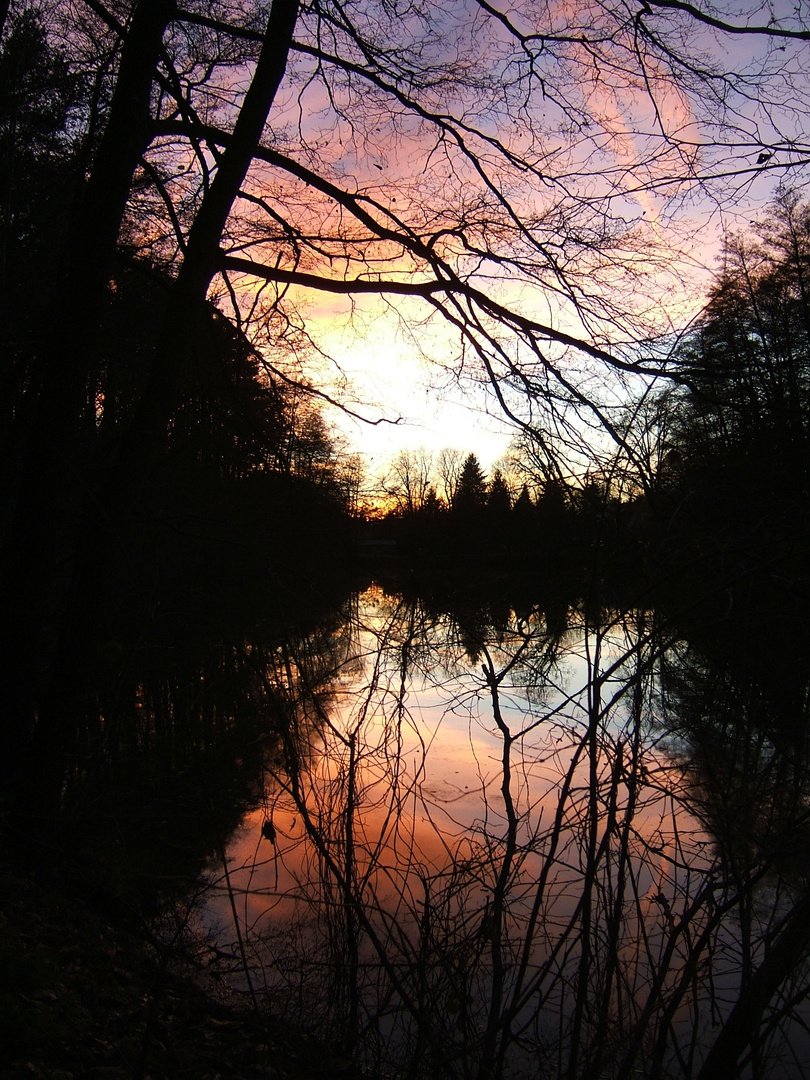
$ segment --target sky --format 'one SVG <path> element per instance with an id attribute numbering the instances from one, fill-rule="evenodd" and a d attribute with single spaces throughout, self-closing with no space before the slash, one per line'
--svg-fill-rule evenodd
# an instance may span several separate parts
<path id="1" fill-rule="evenodd" d="M 498 412 L 491 393 L 486 387 L 470 384 L 463 387 L 454 379 L 438 380 L 436 371 L 406 343 L 397 341 L 397 327 L 379 328 L 379 336 L 355 344 L 340 360 L 353 389 L 352 396 L 360 400 L 357 412 L 372 422 L 363 422 L 336 410 L 333 418 L 338 432 L 365 455 L 370 471 L 376 472 L 400 451 L 423 449 L 432 452 L 452 448 L 476 454 L 486 472 L 490 472 L 496 461 L 504 455 L 514 434 L 514 427 Z"/>
<path id="2" fill-rule="evenodd" d="M 320 343 L 339 367 L 340 387 L 329 390 L 336 399 L 350 403 L 351 410 L 367 421 L 336 409 L 330 410 L 330 419 L 338 436 L 346 441 L 349 452 L 361 452 L 370 475 L 383 475 L 390 461 L 401 451 L 423 449 L 434 454 L 446 448 L 475 453 L 489 477 L 507 452 L 517 430 L 513 422 L 505 417 L 490 387 L 477 378 L 456 379 L 442 362 L 454 347 L 434 329 L 425 348 L 425 340 L 410 340 L 390 308 L 366 299 L 366 313 L 356 310 L 361 304 L 355 302 L 352 321 L 347 318 L 345 303 L 327 298 L 314 301 L 307 321 Z M 765 204 L 775 190 L 776 180 L 764 180 L 739 218 L 719 218 L 707 209 L 695 208 L 696 218 L 703 222 L 702 241 L 691 253 L 692 287 L 685 287 L 679 302 L 683 326 L 698 312 L 718 261 L 724 224 L 732 228 L 748 222 L 753 210 Z M 329 375 L 322 378 L 321 385 L 329 388 Z"/>
<path id="3" fill-rule="evenodd" d="M 319 367 L 318 384 L 334 398 L 349 405 L 347 412 L 333 408 L 327 411 L 338 437 L 346 441 L 349 452 L 361 452 L 370 474 L 383 474 L 391 460 L 402 450 L 424 450 L 434 454 L 446 448 L 475 453 L 486 473 L 491 473 L 507 451 L 516 429 L 503 415 L 490 388 L 482 384 L 476 369 L 473 377 L 458 379 L 454 366 L 446 360 L 454 348 L 442 323 L 414 331 L 414 322 L 403 323 L 413 311 L 405 304 L 394 306 L 369 298 L 356 298 L 352 305 L 339 298 L 301 297 L 306 307 L 306 322 L 319 344 L 335 362 Z"/>
<path id="4" fill-rule="evenodd" d="M 318 337 L 340 367 L 340 378 L 348 380 L 348 390 L 334 391 L 337 398 L 351 403 L 351 409 L 367 422 L 334 408 L 329 416 L 339 437 L 347 441 L 349 452 L 360 452 L 370 475 L 383 475 L 390 461 L 402 450 L 423 450 L 436 453 L 446 448 L 475 453 L 489 477 L 507 452 L 517 430 L 513 422 L 504 416 L 490 387 L 477 379 L 458 380 L 447 373 L 442 363 L 443 353 L 452 351 L 448 342 L 433 341 L 435 364 L 420 354 L 421 346 L 404 339 L 397 319 L 381 314 L 351 331 L 345 326 L 341 304 L 318 305 L 314 321 L 321 326 Z M 681 323 L 685 326 L 699 310 L 717 264 L 723 228 L 719 219 L 710 224 L 707 210 L 702 246 L 692 253 L 692 284 L 682 292 Z M 771 196 L 776 184 L 767 182 L 750 205 L 759 208 Z M 754 210 L 747 206 L 742 216 L 746 223 Z M 731 227 L 738 222 L 726 219 Z"/>
<path id="5" fill-rule="evenodd" d="M 403 363 L 387 367 L 389 375 L 394 370 L 402 389 L 393 402 L 380 398 L 385 413 L 392 416 L 398 408 L 402 419 L 394 425 L 384 423 L 373 426 L 340 416 L 336 418 L 337 427 L 365 456 L 372 471 L 376 471 L 400 451 L 424 449 L 432 453 L 448 448 L 475 453 L 485 471 L 491 473 L 497 461 L 505 455 L 515 430 L 505 419 L 492 414 L 489 409 L 488 394 L 481 388 L 477 393 L 460 391 L 454 396 L 451 391 L 431 389 L 417 363 L 410 365 Z"/>
<path id="6" fill-rule="evenodd" d="M 793 131 L 792 102 L 778 115 L 781 131 L 740 96 L 742 142 L 720 145 L 727 130 L 707 113 L 701 119 L 691 112 L 693 101 L 659 58 L 648 67 L 660 115 L 654 115 L 645 91 L 612 73 L 606 80 L 591 52 L 557 44 L 557 61 L 542 57 L 552 93 L 539 83 L 519 125 L 520 98 L 501 102 L 496 85 L 481 111 L 425 93 L 427 106 L 457 114 L 459 125 L 489 171 L 490 189 L 450 137 L 440 140 L 408 111 L 374 99 L 368 85 L 356 99 L 349 83 L 334 83 L 333 92 L 347 94 L 342 112 L 302 66 L 280 119 L 305 123 L 308 144 L 347 191 L 359 191 L 373 217 L 398 236 L 430 235 L 462 278 L 471 273 L 477 285 L 527 316 L 583 338 L 626 320 L 618 334 L 644 336 L 647 327 L 678 329 L 696 314 L 707 288 L 724 226 L 746 223 L 766 203 L 782 175 L 779 170 L 758 173 L 755 163 L 762 146 Z M 428 306 L 401 299 L 389 302 L 356 296 L 353 302 L 314 292 L 301 298 L 306 325 L 334 366 L 316 384 L 375 423 L 363 424 L 344 411 L 332 414 L 336 429 L 376 473 L 402 449 L 474 451 L 488 473 L 507 450 L 513 431 L 499 416 L 494 396 L 471 378 L 462 385 L 447 374 L 456 361 L 458 346 L 441 320 L 423 323 Z M 272 192 L 282 213 L 306 232 L 319 228 L 321 271 L 325 277 L 402 279 L 427 273 L 414 254 L 378 238 L 369 241 L 338 202 L 292 182 Z M 740 170 L 736 201 L 727 217 L 681 177 L 693 146 L 699 175 L 716 168 Z M 555 291 L 556 271 L 540 252 L 544 243 L 596 314 L 588 324 Z M 603 10 L 585 0 L 550 0 L 544 9 L 549 26 L 567 27 Z M 535 248 L 513 227 L 494 194 L 501 185 L 515 214 L 532 223 Z M 464 1 L 450 8 L 459 15 L 457 49 L 479 49 Z M 732 40 L 740 55 L 723 58 L 741 72 L 763 41 Z M 490 136 L 516 154 L 522 165 L 516 169 L 486 141 Z M 512 264 L 478 256 L 492 239 Z M 774 57 L 801 65 L 801 54 L 793 42 Z M 605 57 L 623 64 L 625 55 L 606 35 Z M 684 156 L 657 132 L 658 121 L 682 143 Z M 497 20 L 489 20 L 487 32 L 499 48 Z M 612 199 L 602 233 L 602 198 Z M 523 161 L 539 163 L 526 183 Z M 504 50 L 503 78 L 513 77 Z M 505 7 L 513 14 L 522 5 L 516 0 Z M 571 81 L 566 84 L 564 67 L 571 61 Z M 592 117 L 577 129 L 575 116 Z M 806 115 L 799 108 L 796 132 Z M 610 324 L 611 306 L 621 315 Z M 686 230 L 673 241 L 671 229 Z"/>

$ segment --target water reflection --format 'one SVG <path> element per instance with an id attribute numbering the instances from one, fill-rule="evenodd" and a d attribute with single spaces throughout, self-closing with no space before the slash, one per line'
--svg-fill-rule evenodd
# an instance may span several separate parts
<path id="1" fill-rule="evenodd" d="M 303 637 L 254 658 L 255 669 L 283 710 L 278 742 L 267 758 L 263 806 L 248 817 L 231 847 L 225 871 L 214 871 L 211 910 L 231 932 L 234 969 L 252 994 L 380 1072 L 412 1077 L 703 1077 L 731 1075 L 798 1075 L 807 1058 L 801 1005 L 807 991 L 810 906 L 805 880 L 808 861 L 806 707 L 789 725 L 775 703 L 727 671 L 724 677 L 651 613 L 544 612 L 541 608 L 446 614 L 373 588 L 361 595 L 327 651 Z"/>
<path id="2" fill-rule="evenodd" d="M 285 679 L 280 668 L 270 679 L 268 673 L 281 654 L 279 640 L 289 641 L 291 632 L 278 618 L 251 625 L 241 635 L 227 634 L 204 623 L 188 633 L 140 643 L 108 642 L 98 653 L 93 677 L 70 704 L 72 725 L 65 725 L 59 739 L 34 745 L 30 762 L 20 762 L 20 787 L 26 791 L 26 819 L 19 827 L 19 855 L 52 866 L 103 907 L 150 920 L 188 890 L 249 809 L 262 803 L 265 761 L 278 752 L 278 730 L 284 727 L 293 682 L 306 682 L 314 696 L 318 686 L 328 687 L 335 670 L 349 671 L 345 618 L 325 602 L 298 631 L 300 668 Z"/>

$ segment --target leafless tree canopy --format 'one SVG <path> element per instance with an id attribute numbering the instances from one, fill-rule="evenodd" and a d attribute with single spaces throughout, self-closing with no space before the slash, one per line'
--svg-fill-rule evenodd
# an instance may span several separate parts
<path id="1" fill-rule="evenodd" d="M 281 365 L 321 336 L 306 304 L 324 292 L 378 312 L 385 308 L 410 326 L 443 321 L 453 341 L 440 361 L 491 383 L 505 408 L 530 422 L 552 402 L 593 412 L 597 423 L 611 426 L 601 385 L 605 367 L 620 377 L 661 370 L 662 360 L 637 348 L 639 341 L 670 330 L 681 313 L 673 303 L 698 199 L 720 208 L 745 197 L 762 174 L 797 172 L 807 163 L 807 89 L 802 63 L 808 29 L 799 12 L 763 23 L 754 7 L 731 18 L 684 3 L 516 3 L 503 10 L 480 0 L 441 9 L 422 3 L 275 3 L 268 19 L 265 8 L 208 1 L 177 6 L 162 0 L 104 6 L 99 0 L 75 0 L 60 11 L 70 48 L 107 90 L 87 124 L 104 132 L 89 170 L 108 184 L 86 212 L 144 254 L 226 300 L 273 364 Z M 109 166 L 114 140 L 126 144 Z"/>

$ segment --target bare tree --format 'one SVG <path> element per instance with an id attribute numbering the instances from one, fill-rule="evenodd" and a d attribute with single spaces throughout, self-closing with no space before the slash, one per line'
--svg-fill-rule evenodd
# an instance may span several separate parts
<path id="1" fill-rule="evenodd" d="M 633 347 L 640 339 L 669 328 L 658 316 L 673 278 L 655 280 L 673 261 L 672 232 L 684 203 L 697 189 L 721 202 L 767 170 L 794 168 L 806 162 L 802 107 L 807 101 L 799 48 L 804 28 L 791 19 L 750 36 L 755 56 L 731 71 L 722 45 L 739 31 L 686 5 L 608 7 L 581 0 L 560 21 L 545 3 L 528 2 L 504 15 L 479 2 L 471 15 L 450 9 L 441 20 L 419 4 L 368 11 L 366 5 L 302 4 L 273 10 L 272 48 L 257 8 L 235 20 L 229 7 L 211 2 L 181 10 L 144 0 L 132 7 L 131 22 L 96 2 L 87 6 L 106 32 L 120 37 L 121 66 L 76 233 L 99 239 L 96 277 L 84 262 L 68 272 L 72 300 L 99 302 L 112 246 L 119 231 L 178 271 L 176 296 L 188 288 L 199 300 L 210 286 L 231 299 L 240 318 L 252 317 L 260 344 L 278 354 L 280 340 L 317 336 L 300 303 L 307 293 L 382 297 L 412 326 L 424 319 L 444 321 L 510 412 L 516 410 L 514 391 L 534 404 L 597 410 L 600 403 L 587 378 L 594 365 L 623 373 L 661 370 L 657 357 L 643 358 Z M 183 351 L 167 340 L 135 426 L 157 426 L 171 412 Z M 188 325 L 188 315 L 173 307 L 171 325 Z M 80 373 L 58 366 L 76 391 Z M 78 281 L 97 291 L 78 298 Z M 514 300 L 519 285 L 529 302 Z"/>
<path id="2" fill-rule="evenodd" d="M 447 506 L 452 506 L 463 466 L 465 455 L 462 451 L 452 448 L 445 448 L 439 452 L 436 461 L 436 471 L 438 479 L 439 492 L 443 498 Z"/>
<path id="3" fill-rule="evenodd" d="M 404 450 L 395 456 L 391 463 L 387 474 L 382 483 L 384 494 L 389 501 L 393 500 L 397 510 L 407 513 L 418 511 L 424 504 L 432 479 L 433 456 L 429 451 L 422 448 L 415 450 Z"/>

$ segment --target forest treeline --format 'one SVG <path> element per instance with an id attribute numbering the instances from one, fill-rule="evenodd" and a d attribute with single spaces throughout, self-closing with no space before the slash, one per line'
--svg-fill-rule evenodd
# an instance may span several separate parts
<path id="1" fill-rule="evenodd" d="M 0 189 L 3 203 L 0 224 L 0 334 L 5 362 L 2 396 L 2 435 L 5 452 L 4 493 L 15 483 L 12 462 L 20 456 L 26 421 L 34 410 L 46 339 L 53 331 L 48 293 L 67 256 L 62 248 L 64 225 L 72 210 L 90 149 L 76 135 L 80 114 L 89 108 L 87 79 L 71 68 L 61 50 L 51 42 L 35 10 L 27 9 L 10 18 L 0 57 Z M 172 472 L 173 498 L 196 486 L 195 498 L 201 508 L 219 485 L 240 483 L 260 473 L 288 479 L 318 501 L 328 499 L 340 508 L 348 503 L 352 465 L 341 461 L 311 386 L 274 374 L 239 329 L 210 302 L 201 314 L 192 364 L 185 370 L 181 398 L 163 432 L 156 459 L 143 462 L 143 475 L 135 490 L 140 497 Z M 92 356 L 77 419 L 86 451 L 100 461 L 113 457 L 148 383 L 151 362 L 173 282 L 171 274 L 147 244 L 125 234 L 119 238 L 116 260 L 105 283 L 105 305 L 93 314 Z"/>
<path id="2" fill-rule="evenodd" d="M 740 636 L 789 695 L 785 742 L 806 731 L 800 635 L 782 667 L 769 663 L 807 603 L 810 352 L 810 213 L 799 191 L 781 190 L 766 217 L 726 243 L 723 265 L 700 318 L 677 340 L 646 341 L 665 320 L 647 316 L 678 275 L 652 226 L 631 217 L 647 193 L 700 191 L 725 207 L 756 169 L 758 183 L 805 168 L 803 146 L 781 136 L 808 107 L 802 20 L 711 19 L 720 58 L 707 58 L 704 16 L 690 4 L 580 2 L 559 6 L 425 5 L 379 1 L 0 0 L 0 907 L 13 918 L 0 918 L 0 1034 L 12 1071 L 27 1075 L 306 1074 L 297 1031 L 283 1033 L 291 1068 L 257 1015 L 256 1041 L 235 1053 L 242 1027 L 203 1021 L 182 1041 L 176 1024 L 191 998 L 160 1011 L 193 909 L 169 907 L 216 855 L 228 879 L 227 841 L 248 809 L 264 806 L 280 769 L 293 783 L 340 728 L 333 724 L 362 665 L 374 666 L 374 686 L 359 691 L 356 732 L 379 731 L 381 756 L 350 735 L 328 796 L 344 885 L 317 861 L 329 912 L 352 929 L 354 959 L 336 934 L 336 1002 L 350 1004 L 366 955 L 354 929 L 365 884 L 356 810 L 371 807 L 353 777 L 367 766 L 384 784 L 395 830 L 401 826 L 409 661 L 415 656 L 444 680 L 446 658 L 421 649 L 414 618 L 431 628 L 449 611 L 455 646 L 470 659 L 511 637 L 516 660 L 539 659 L 528 721 L 536 730 L 548 675 L 574 610 L 595 627 L 617 589 L 667 616 L 705 596 L 713 614 L 759 613 L 727 640 L 706 617 L 699 624 L 748 666 Z M 431 475 L 396 460 L 384 491 L 373 491 L 331 430 L 316 374 L 325 343 L 306 316 L 309 299 L 336 296 L 396 311 L 419 346 L 452 336 L 445 373 L 484 380 L 526 422 L 500 470 L 485 476 L 472 441 Z M 508 824 L 507 853 L 491 894 L 506 912 L 509 865 L 537 865 L 510 803 L 504 818 L 493 803 L 481 864 L 461 860 L 448 877 L 431 867 L 417 889 L 418 1016 L 430 1021 L 436 935 L 449 931 L 439 1013 L 461 986 L 447 1030 L 464 1037 L 468 960 L 490 954 L 502 973 L 500 924 L 459 906 L 468 880 L 476 907 Z M 400 615 L 385 634 L 392 684 L 368 649 L 369 626 L 344 617 L 359 584 L 393 574 Z M 615 809 L 646 784 L 636 736 L 616 742 L 609 789 L 587 801 Z M 713 723 L 702 708 L 686 714 L 702 665 L 669 679 L 673 707 L 694 730 Z M 481 1076 L 500 1036 L 517 1035 L 522 1013 L 494 1006 L 485 1019 Z M 156 964 L 133 981 L 119 932 L 126 925 L 147 941 Z M 620 829 L 595 821 L 587 848 L 608 866 Z M 605 1007 L 591 1058 L 581 1057 L 581 1074 L 597 1075 L 613 1028 Z M 712 676 L 723 706 L 716 728 L 737 725 L 750 755 L 738 701 Z M 590 1011 L 591 957 L 571 977 L 581 1018 Z M 628 658 L 641 706 L 646 633 Z M 383 496 L 390 513 L 363 516 L 363 492 Z M 621 894 L 589 872 L 582 897 Z M 483 675 L 496 712 L 501 678 L 491 660 Z M 527 741 L 504 727 L 504 767 Z M 641 304 L 630 292 L 643 264 L 654 269 Z M 234 1033 L 216 1061 L 210 1029 Z M 672 89 L 693 120 L 668 117 Z M 50 903 L 65 892 L 83 900 L 79 911 Z M 650 168 L 634 170 L 624 149 L 632 144 Z M 733 42 L 757 43 L 745 65 Z M 411 869 L 419 862 L 412 839 L 402 846 Z M 444 880 L 451 907 L 430 900 Z M 389 1025 L 391 994 L 374 1011 Z"/>
<path id="3" fill-rule="evenodd" d="M 93 550 L 99 573 L 107 556 L 114 556 L 114 576 L 131 574 L 133 588 L 148 592 L 150 580 L 166 590 L 210 581 L 212 559 L 218 574 L 241 561 L 243 581 L 285 571 L 286 559 L 305 566 L 308 553 L 323 561 L 335 549 L 342 554 L 341 526 L 355 481 L 353 461 L 341 459 L 310 385 L 273 374 L 243 334 L 209 302 L 188 329 L 196 340 L 170 418 L 136 464 L 126 491 L 114 477 L 106 488 L 103 478 L 142 419 L 137 414 L 155 379 L 154 354 L 167 314 L 174 277 L 149 246 L 124 232 L 105 283 L 103 306 L 83 316 L 91 322 L 84 359 L 86 374 L 61 461 L 48 460 L 48 478 L 32 450 L 47 394 L 47 357 L 61 314 L 52 296 L 64 273 L 67 222 L 76 211 L 89 156 L 99 135 L 87 127 L 96 88 L 50 39 L 34 8 L 9 15 L 0 61 L 0 340 L 4 361 L 0 400 L 2 462 L 3 574 L 6 589 L 39 565 L 47 551 L 26 552 L 22 544 L 40 529 L 18 530 L 27 504 L 43 511 L 39 524 L 47 531 L 52 515 L 75 520 L 71 531 Z M 35 597 L 35 582 L 28 580 L 30 606 L 40 620 L 58 599 L 58 582 L 42 583 L 53 595 Z M 53 558 L 75 559 L 70 549 L 54 547 Z M 160 602 L 155 594 L 140 596 L 140 607 Z"/>
<path id="4" fill-rule="evenodd" d="M 380 534 L 396 540 L 405 560 L 441 560 L 441 573 L 458 564 L 459 552 L 484 559 L 504 571 L 533 565 L 541 575 L 551 568 L 579 574 L 591 571 L 624 581 L 629 574 L 648 587 L 665 578 L 691 579 L 727 598 L 729 588 L 778 586 L 770 599 L 801 602 L 809 597 L 806 556 L 810 517 L 810 207 L 794 189 L 780 189 L 767 212 L 745 232 L 726 236 L 718 272 L 702 312 L 683 335 L 655 346 L 667 355 L 669 379 L 651 384 L 627 404 L 617 451 L 595 455 L 592 465 L 577 476 L 562 473 L 548 433 L 527 429 L 516 435 L 507 459 L 487 479 L 474 452 L 403 452 L 389 471 L 386 493 L 395 506 L 377 526 Z"/>
<path id="5" fill-rule="evenodd" d="M 629 405 L 618 451 L 576 478 L 560 470 L 548 432 L 527 428 L 516 437 L 507 470 L 486 478 L 475 455 L 447 452 L 431 465 L 406 452 L 394 462 L 384 497 L 395 506 L 383 526 L 407 554 L 436 558 L 457 549 L 495 559 L 550 558 L 582 566 L 600 549 L 684 552 L 690 557 L 712 542 L 720 553 L 745 541 L 760 547 L 805 531 L 808 454 L 809 211 L 796 192 L 785 188 L 750 233 L 727 237 L 721 269 L 702 315 L 679 341 L 658 343 L 672 379 L 650 385 Z M 245 530 L 254 537 L 253 552 L 276 552 L 277 569 L 312 552 L 345 558 L 357 535 L 348 530 L 362 484 L 357 458 L 341 455 L 309 385 L 280 377 L 212 302 L 196 330 L 199 345 L 185 374 L 180 402 L 122 506 L 96 504 L 94 527 L 121 532 L 122 509 L 127 531 L 172 522 L 159 541 L 139 536 L 129 547 L 139 552 L 166 544 L 166 578 L 206 581 L 205 560 L 223 567 L 222 543 L 243 544 Z M 86 126 L 95 87 L 49 36 L 34 8 L 10 15 L 0 58 L 0 192 L 0 335 L 5 361 L 1 398 L 5 565 L 20 569 L 10 524 L 38 479 L 24 462 L 49 335 L 48 283 L 58 280 L 65 260 L 65 228 L 99 135 Z M 121 236 L 103 310 L 96 313 L 79 429 L 81 467 L 71 447 L 59 485 L 67 514 L 77 512 L 64 492 L 89 483 L 118 451 L 150 379 L 150 365 L 168 302 L 172 271 L 161 263 L 157 239 L 150 245 L 132 228 Z M 132 549 L 121 556 L 132 567 Z"/>
<path id="6" fill-rule="evenodd" d="M 594 625 L 617 591 L 629 602 L 691 609 L 712 635 L 711 614 L 755 617 L 737 627 L 762 660 L 761 637 L 780 648 L 789 614 L 802 614 L 810 593 L 807 559 L 810 425 L 810 211 L 798 191 L 780 190 L 767 216 L 726 242 L 721 270 L 702 314 L 681 337 L 647 343 L 636 357 L 616 357 L 506 309 L 487 293 L 494 276 L 521 271 L 523 296 L 539 282 L 579 297 L 595 265 L 637 256 L 633 237 L 624 255 L 611 252 L 615 193 L 593 198 L 564 172 L 555 182 L 566 198 L 530 222 L 501 194 L 500 180 L 543 183 L 535 157 L 521 159 L 495 135 L 497 120 L 554 84 L 573 88 L 579 47 L 590 60 L 614 48 L 655 67 L 660 37 L 623 13 L 585 34 L 515 38 L 517 52 L 493 72 L 484 32 L 476 67 L 461 52 L 446 84 L 446 13 L 424 19 L 425 50 L 396 5 L 229 4 L 0 2 L 0 844 L 102 907 L 135 914 L 188 883 L 204 863 L 265 793 L 266 765 L 308 711 L 323 724 L 351 650 L 340 609 L 356 580 L 392 574 L 398 594 L 426 596 L 428 620 L 455 609 L 462 646 L 476 656 L 480 625 L 519 623 L 516 578 L 533 578 L 524 592 L 559 641 L 579 600 Z M 306 363 L 315 350 L 290 288 L 367 288 L 430 301 L 482 361 L 498 355 L 492 382 L 530 399 L 525 414 L 543 418 L 518 431 L 508 460 L 487 477 L 473 445 L 430 464 L 407 455 L 394 461 L 380 496 L 390 511 L 364 515 L 360 463 L 334 437 Z M 433 151 L 413 182 L 384 176 L 393 161 L 367 152 L 401 143 L 416 121 L 433 148 L 472 147 L 443 173 Z M 590 110 L 573 105 L 525 144 L 544 148 L 544 170 L 557 168 L 559 132 L 571 129 L 578 161 Z M 566 461 L 554 422 L 591 423 L 606 420 L 591 460 Z M 319 107 L 329 101 L 338 118 L 296 128 L 285 108 L 320 80 Z M 595 362 L 593 380 L 568 382 L 545 364 L 570 348 Z M 6 1028 L 18 1028 L 18 976 L 32 968 L 23 935 L 3 1002 Z M 600 412 L 599 380 L 622 373 L 631 388 L 622 412 Z M 290 627 L 309 618 L 312 647 L 290 648 Z M 445 85 L 456 86 L 464 122 L 445 114 Z M 25 1062 L 40 1042 L 37 1024 L 18 1041 Z M 149 1040 L 156 1037 L 151 1004 L 138 1075 L 146 1074 Z M 479 17 L 511 35 L 502 13 L 480 4 Z M 511 365 L 515 326 L 529 363 Z M 480 247 L 480 273 L 471 269 L 467 240 Z M 61 916 L 52 937 L 65 957 Z M 285 75 L 284 104 L 268 119 Z M 480 105 L 480 132 L 468 138 Z M 447 16 L 461 28 L 467 11 Z"/>

